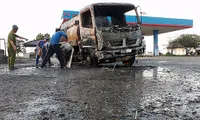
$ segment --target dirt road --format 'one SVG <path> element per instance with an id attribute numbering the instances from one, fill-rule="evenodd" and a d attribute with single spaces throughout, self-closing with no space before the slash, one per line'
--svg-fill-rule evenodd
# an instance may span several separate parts
<path id="1" fill-rule="evenodd" d="M 141 120 L 200 120 L 200 57 L 156 57 L 148 58 L 139 58 L 139 61 L 134 66 L 127 68 L 118 63 L 116 66 L 108 64 L 99 68 L 86 68 L 83 66 L 74 66 L 70 69 L 61 69 L 56 65 L 40 69 L 35 68 L 34 61 L 18 60 L 16 65 L 19 69 L 13 71 L 9 71 L 6 64 L 0 64 L 0 120 L 132 120 L 136 119 Z"/>

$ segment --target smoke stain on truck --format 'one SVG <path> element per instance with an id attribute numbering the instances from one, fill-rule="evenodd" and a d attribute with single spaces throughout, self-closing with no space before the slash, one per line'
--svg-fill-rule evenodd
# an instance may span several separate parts
<path id="1" fill-rule="evenodd" d="M 66 32 L 68 36 L 69 43 L 72 44 L 75 50 L 74 52 L 73 61 L 86 63 L 89 66 L 96 66 L 100 64 L 100 63 L 121 62 L 126 66 L 132 66 L 135 60 L 135 55 L 144 53 L 145 47 L 142 41 L 142 37 L 141 24 L 137 10 L 137 8 L 133 4 L 127 3 L 96 3 L 89 5 L 84 8 L 80 11 L 78 15 L 67 21 L 62 23 L 60 28 Z M 135 18 L 137 22 L 131 26 L 126 24 L 125 13 L 130 12 L 135 14 Z"/>

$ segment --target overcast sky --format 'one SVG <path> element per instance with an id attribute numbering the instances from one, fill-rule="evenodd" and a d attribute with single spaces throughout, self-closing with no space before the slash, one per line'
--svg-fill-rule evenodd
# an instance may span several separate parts
<path id="1" fill-rule="evenodd" d="M 73 10 L 78 11 L 87 5 L 97 2 L 125 2 L 135 4 L 135 6 L 141 5 L 142 10 L 147 14 L 144 16 L 163 17 L 174 18 L 193 19 L 193 28 L 174 32 L 162 34 L 159 35 L 159 49 L 162 51 L 164 44 L 167 44 L 169 39 L 172 39 L 184 33 L 190 33 L 199 34 L 200 30 L 200 8 L 198 0 L 134 0 L 80 0 L 82 1 L 74 0 L 0 0 L 0 38 L 6 38 L 11 29 L 13 24 L 18 25 L 19 29 L 17 34 L 32 40 L 36 37 L 38 33 L 43 33 L 41 34 L 49 33 L 51 36 L 54 32 L 56 27 L 59 27 L 62 21 L 61 17 L 63 10 Z M 144 38 L 147 44 L 147 51 L 153 51 L 153 36 Z"/>

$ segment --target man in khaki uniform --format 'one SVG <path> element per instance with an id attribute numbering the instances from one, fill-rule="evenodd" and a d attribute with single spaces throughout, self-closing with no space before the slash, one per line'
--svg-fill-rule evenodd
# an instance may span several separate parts
<path id="1" fill-rule="evenodd" d="M 8 64 L 9 70 L 11 70 L 18 69 L 13 65 L 15 64 L 16 54 L 16 37 L 27 40 L 28 39 L 19 36 L 15 34 L 17 32 L 18 28 L 18 27 L 17 25 L 13 25 L 12 27 L 12 31 L 9 32 L 7 41 L 8 45 L 7 44 L 8 54 Z"/>

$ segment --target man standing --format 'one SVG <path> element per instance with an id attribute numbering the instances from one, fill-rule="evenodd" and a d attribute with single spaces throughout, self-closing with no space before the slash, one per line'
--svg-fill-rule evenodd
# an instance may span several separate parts
<path id="1" fill-rule="evenodd" d="M 17 25 L 13 25 L 12 28 L 13 29 L 9 32 L 7 41 L 8 45 L 7 44 L 8 54 L 8 64 L 9 70 L 11 70 L 18 69 L 13 65 L 15 64 L 16 54 L 16 37 L 27 40 L 28 39 L 19 36 L 15 34 L 17 32 L 18 28 L 18 27 Z"/>
<path id="2" fill-rule="evenodd" d="M 67 39 L 67 35 L 64 31 L 60 31 L 59 29 L 56 29 L 56 31 L 53 35 L 50 41 L 50 45 L 46 55 L 45 56 L 41 66 L 41 68 L 43 68 L 47 62 L 54 53 L 56 53 L 58 59 L 60 63 L 60 68 L 63 69 L 65 64 L 64 62 L 65 62 L 63 54 L 60 47 L 59 42 L 63 42 L 67 41 L 68 37 Z"/>
<path id="3" fill-rule="evenodd" d="M 47 37 L 44 37 L 44 40 L 42 40 L 38 41 L 36 45 L 37 45 L 36 48 L 36 67 L 38 67 L 39 59 L 41 57 L 42 57 L 42 61 L 45 55 L 42 54 L 42 48 L 46 42 L 47 41 Z"/>

